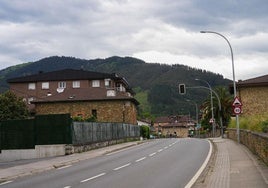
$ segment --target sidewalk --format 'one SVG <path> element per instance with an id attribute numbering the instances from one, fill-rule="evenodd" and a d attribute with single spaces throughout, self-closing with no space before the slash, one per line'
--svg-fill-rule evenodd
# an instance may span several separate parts
<path id="1" fill-rule="evenodd" d="M 81 153 L 77 153 L 70 155 L 63 156 L 50 158 L 48 159 L 41 159 L 36 162 L 31 162 L 27 164 L 19 165 L 14 165 L 11 167 L 0 169 L 0 184 L 6 181 L 9 181 L 16 178 L 31 175 L 52 169 L 58 168 L 70 165 L 73 163 L 77 162 L 103 155 L 123 149 L 129 147 L 137 145 L 144 142 L 138 141 L 134 142 L 128 142 L 120 144 L 113 145 L 111 146 L 93 150 L 86 152 Z"/>
<path id="2" fill-rule="evenodd" d="M 197 181 L 193 187 L 196 188 L 253 188 L 268 188 L 268 168 L 265 164 L 258 160 L 256 156 L 251 153 L 246 147 L 229 139 L 215 138 L 211 140 L 214 146 L 214 153 L 205 171 Z"/>

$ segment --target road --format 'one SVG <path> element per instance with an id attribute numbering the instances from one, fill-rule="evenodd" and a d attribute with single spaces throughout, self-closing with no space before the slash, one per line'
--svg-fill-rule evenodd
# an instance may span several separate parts
<path id="1" fill-rule="evenodd" d="M 49 187 L 54 188 L 99 188 L 103 187 L 112 188 L 138 188 L 136 187 L 145 188 L 172 188 L 185 187 L 195 175 L 207 158 L 210 148 L 209 142 L 205 140 L 190 138 L 174 139 L 162 139 L 156 140 L 105 155 L 73 164 L 68 166 L 64 166 L 60 168 L 35 175 L 16 179 L 1 186 L 1 188 L 9 187 L 10 188 L 45 188 Z"/>

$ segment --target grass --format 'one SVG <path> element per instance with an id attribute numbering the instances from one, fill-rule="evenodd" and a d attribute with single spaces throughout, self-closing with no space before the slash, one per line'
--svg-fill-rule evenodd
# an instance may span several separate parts
<path id="1" fill-rule="evenodd" d="M 254 115 L 245 117 L 243 116 L 239 117 L 239 128 L 242 129 L 248 130 L 256 132 L 265 132 L 267 130 L 268 126 L 268 115 Z M 236 128 L 236 120 L 237 119 L 233 118 L 232 119 L 228 126 L 230 128 Z"/>

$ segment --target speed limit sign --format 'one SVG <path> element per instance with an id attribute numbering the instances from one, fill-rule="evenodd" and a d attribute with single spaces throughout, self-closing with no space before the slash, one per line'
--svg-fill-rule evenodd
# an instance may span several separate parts
<path id="1" fill-rule="evenodd" d="M 233 109 L 234 114 L 239 115 L 237 114 L 241 114 L 242 110 L 241 111 L 241 106 L 235 106 Z"/>

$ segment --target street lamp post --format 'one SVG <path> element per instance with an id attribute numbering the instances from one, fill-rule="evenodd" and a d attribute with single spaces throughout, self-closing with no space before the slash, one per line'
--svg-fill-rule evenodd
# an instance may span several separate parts
<path id="1" fill-rule="evenodd" d="M 218 35 L 225 39 L 228 44 L 230 48 L 231 54 L 232 65 L 233 81 L 234 94 L 234 98 L 237 97 L 236 88 L 235 74 L 234 65 L 233 51 L 230 43 L 227 38 L 223 35 L 217 32 L 211 31 L 200 31 L 200 33 L 210 33 Z M 240 137 L 239 122 L 239 117 L 240 116 L 236 115 L 236 120 L 237 136 L 237 140 L 239 144 L 240 142 Z"/>
<path id="2" fill-rule="evenodd" d="M 197 79 L 194 80 L 201 81 L 205 82 L 208 86 L 210 90 L 210 95 L 211 109 L 211 113 L 212 119 L 211 117 L 212 121 L 212 137 L 216 136 L 215 135 L 215 131 L 214 116 L 213 101 L 212 89 L 211 86 L 207 81 L 195 78 Z"/>

